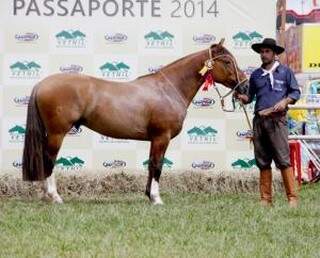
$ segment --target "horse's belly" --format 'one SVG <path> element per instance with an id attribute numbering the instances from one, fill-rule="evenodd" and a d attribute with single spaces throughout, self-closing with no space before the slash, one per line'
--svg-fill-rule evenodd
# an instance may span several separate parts
<path id="1" fill-rule="evenodd" d="M 132 139 L 143 140 L 147 140 L 147 127 L 143 119 L 135 118 L 134 119 L 130 116 L 117 115 L 119 116 L 105 114 L 98 116 L 93 120 L 86 123 L 85 124 L 87 127 L 103 135 L 115 138 Z"/>

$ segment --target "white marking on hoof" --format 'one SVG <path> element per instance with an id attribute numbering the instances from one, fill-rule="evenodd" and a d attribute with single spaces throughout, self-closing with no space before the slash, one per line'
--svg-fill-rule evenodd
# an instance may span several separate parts
<path id="1" fill-rule="evenodd" d="M 45 180 L 44 183 L 44 195 L 46 200 L 50 202 L 55 203 L 62 204 L 63 202 L 62 198 L 60 196 L 57 191 L 56 183 L 55 178 L 53 172 L 52 175 Z"/>
<path id="2" fill-rule="evenodd" d="M 52 203 L 63 204 L 63 201 L 61 197 L 57 194 L 51 197 L 51 199 Z"/>
<path id="3" fill-rule="evenodd" d="M 163 205 L 163 202 L 160 197 L 156 198 L 152 198 L 151 196 L 151 201 L 153 205 Z"/>
<path id="4" fill-rule="evenodd" d="M 156 180 L 152 179 L 150 195 L 150 199 L 152 203 L 152 204 L 157 205 L 162 205 L 163 203 L 160 196 L 159 189 L 159 184 Z"/>

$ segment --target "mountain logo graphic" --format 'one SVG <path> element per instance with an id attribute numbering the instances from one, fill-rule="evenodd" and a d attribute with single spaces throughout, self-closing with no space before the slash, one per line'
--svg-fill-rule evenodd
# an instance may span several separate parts
<path id="1" fill-rule="evenodd" d="M 85 48 L 86 46 L 86 35 L 82 32 L 78 30 L 62 30 L 62 31 L 56 34 L 55 36 L 57 45 L 55 46 L 62 48 Z"/>
<path id="2" fill-rule="evenodd" d="M 11 78 L 18 79 L 34 79 L 38 78 L 41 70 L 41 66 L 37 63 L 33 61 L 29 62 L 30 61 L 18 61 L 10 65 L 11 74 Z"/>
<path id="3" fill-rule="evenodd" d="M 257 167 L 256 162 L 256 160 L 254 159 L 250 159 L 246 158 L 244 159 L 237 159 L 236 161 L 232 162 L 231 167 L 232 165 L 233 169 L 251 169 Z"/>
<path id="4" fill-rule="evenodd" d="M 55 167 L 62 170 L 78 170 L 84 167 L 85 163 L 84 161 L 77 157 L 60 157 L 55 163 Z"/>
<path id="5" fill-rule="evenodd" d="M 262 41 L 263 37 L 264 36 L 255 31 L 251 32 L 239 32 L 233 36 L 234 46 L 236 48 L 250 48 L 251 45 L 255 43 L 259 43 Z"/>
<path id="6" fill-rule="evenodd" d="M 189 135 L 189 139 L 188 143 L 191 144 L 215 144 L 216 142 L 216 136 L 218 133 L 218 131 L 210 126 L 204 126 L 196 127 L 196 126 L 191 129 L 187 131 L 188 137 Z"/>
<path id="7" fill-rule="evenodd" d="M 130 66 L 123 62 L 106 62 L 106 63 L 99 67 L 101 73 L 104 78 L 108 79 L 112 79 L 125 80 L 129 79 L 130 73 Z"/>
<path id="8" fill-rule="evenodd" d="M 172 168 L 174 164 L 172 161 L 165 157 L 164 157 L 162 161 L 163 167 L 164 168 Z M 144 168 L 146 168 L 147 170 L 149 163 L 149 158 L 147 161 L 146 159 L 143 163 Z"/>
<path id="9" fill-rule="evenodd" d="M 25 133 L 25 126 L 17 125 L 16 125 L 10 129 L 9 130 L 8 132 L 10 136 L 9 138 L 9 142 L 14 143 L 22 143 L 24 141 Z"/>
<path id="10" fill-rule="evenodd" d="M 158 30 L 160 31 L 152 31 L 146 34 L 144 37 L 146 44 L 146 48 L 165 49 L 169 49 L 174 47 L 175 36 L 167 31 Z"/>

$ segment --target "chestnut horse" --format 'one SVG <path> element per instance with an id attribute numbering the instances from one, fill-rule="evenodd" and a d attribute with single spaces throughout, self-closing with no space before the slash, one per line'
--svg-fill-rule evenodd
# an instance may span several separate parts
<path id="1" fill-rule="evenodd" d="M 132 81 L 123 83 L 104 80 L 84 75 L 72 74 L 57 74 L 49 76 L 38 83 L 33 89 L 28 107 L 26 130 L 23 157 L 23 179 L 31 181 L 42 181 L 44 187 L 45 195 L 54 202 L 63 203 L 57 191 L 55 180 L 52 173 L 57 155 L 64 137 L 73 126 L 77 127 L 83 125 L 101 134 L 109 137 L 151 141 L 148 169 L 149 173 L 146 188 L 146 194 L 153 204 L 162 204 L 159 191 L 159 183 L 164 155 L 171 139 L 178 135 L 182 128 L 188 107 L 198 90 L 205 81 L 205 75 L 210 74 L 214 81 L 232 89 L 239 88 L 241 82 L 246 81 L 244 73 L 240 71 L 233 56 L 223 45 L 223 39 L 220 43 L 212 45 L 208 50 L 204 50 L 187 56 L 166 66 L 154 74 L 143 76 Z M 199 71 L 205 69 L 201 76 Z"/>

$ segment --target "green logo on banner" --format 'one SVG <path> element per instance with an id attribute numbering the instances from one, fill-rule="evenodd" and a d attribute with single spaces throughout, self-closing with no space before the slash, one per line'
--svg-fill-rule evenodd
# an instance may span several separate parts
<path id="1" fill-rule="evenodd" d="M 123 62 L 107 62 L 99 68 L 103 77 L 110 79 L 123 79 L 125 80 L 129 78 L 130 66 Z"/>
<path id="2" fill-rule="evenodd" d="M 255 31 L 253 32 L 239 32 L 233 36 L 234 46 L 236 48 L 249 48 L 252 44 L 261 42 L 263 38 L 263 36 L 257 32 Z"/>
<path id="3" fill-rule="evenodd" d="M 218 131 L 210 126 L 204 127 L 206 126 L 196 127 L 196 126 L 191 129 L 187 131 L 187 133 L 189 137 L 189 142 L 187 143 L 194 144 L 207 144 L 216 143 L 216 136 L 218 132 Z"/>
<path id="4" fill-rule="evenodd" d="M 146 48 L 165 48 L 163 49 L 169 48 L 173 48 L 174 40 L 175 36 L 167 31 L 160 31 L 154 32 L 156 31 L 152 31 L 148 33 L 144 36 L 144 37 L 146 41 Z"/>
<path id="5" fill-rule="evenodd" d="M 250 169 L 256 167 L 256 160 L 254 159 L 239 159 L 237 160 L 231 164 L 234 169 Z"/>
<path id="6" fill-rule="evenodd" d="M 24 141 L 25 134 L 25 130 L 26 131 L 24 126 L 16 125 L 15 126 L 10 129 L 9 128 L 8 134 L 9 132 L 10 137 L 9 141 L 12 143 L 20 143 Z"/>
<path id="7" fill-rule="evenodd" d="M 164 168 L 172 168 L 172 167 L 174 163 L 170 160 L 168 158 L 164 157 L 162 161 L 163 167 Z M 146 168 L 148 168 L 149 163 L 149 159 L 143 162 L 143 166 Z"/>
<path id="8" fill-rule="evenodd" d="M 24 62 L 17 61 L 19 62 L 16 62 L 10 66 L 11 73 L 11 77 L 14 78 L 21 78 L 25 79 L 26 78 L 36 78 L 40 75 L 39 74 L 41 67 L 40 65 L 33 61 L 30 62 L 26 61 L 22 61 Z"/>
<path id="9" fill-rule="evenodd" d="M 56 168 L 63 170 L 78 170 L 82 168 L 84 166 L 85 162 L 79 158 L 77 157 L 60 157 L 55 163 Z"/>
<path id="10" fill-rule="evenodd" d="M 86 47 L 86 35 L 80 31 L 78 30 L 72 31 L 74 30 L 63 30 L 55 35 L 55 36 L 57 40 L 57 47 L 77 48 L 82 48 Z"/>

